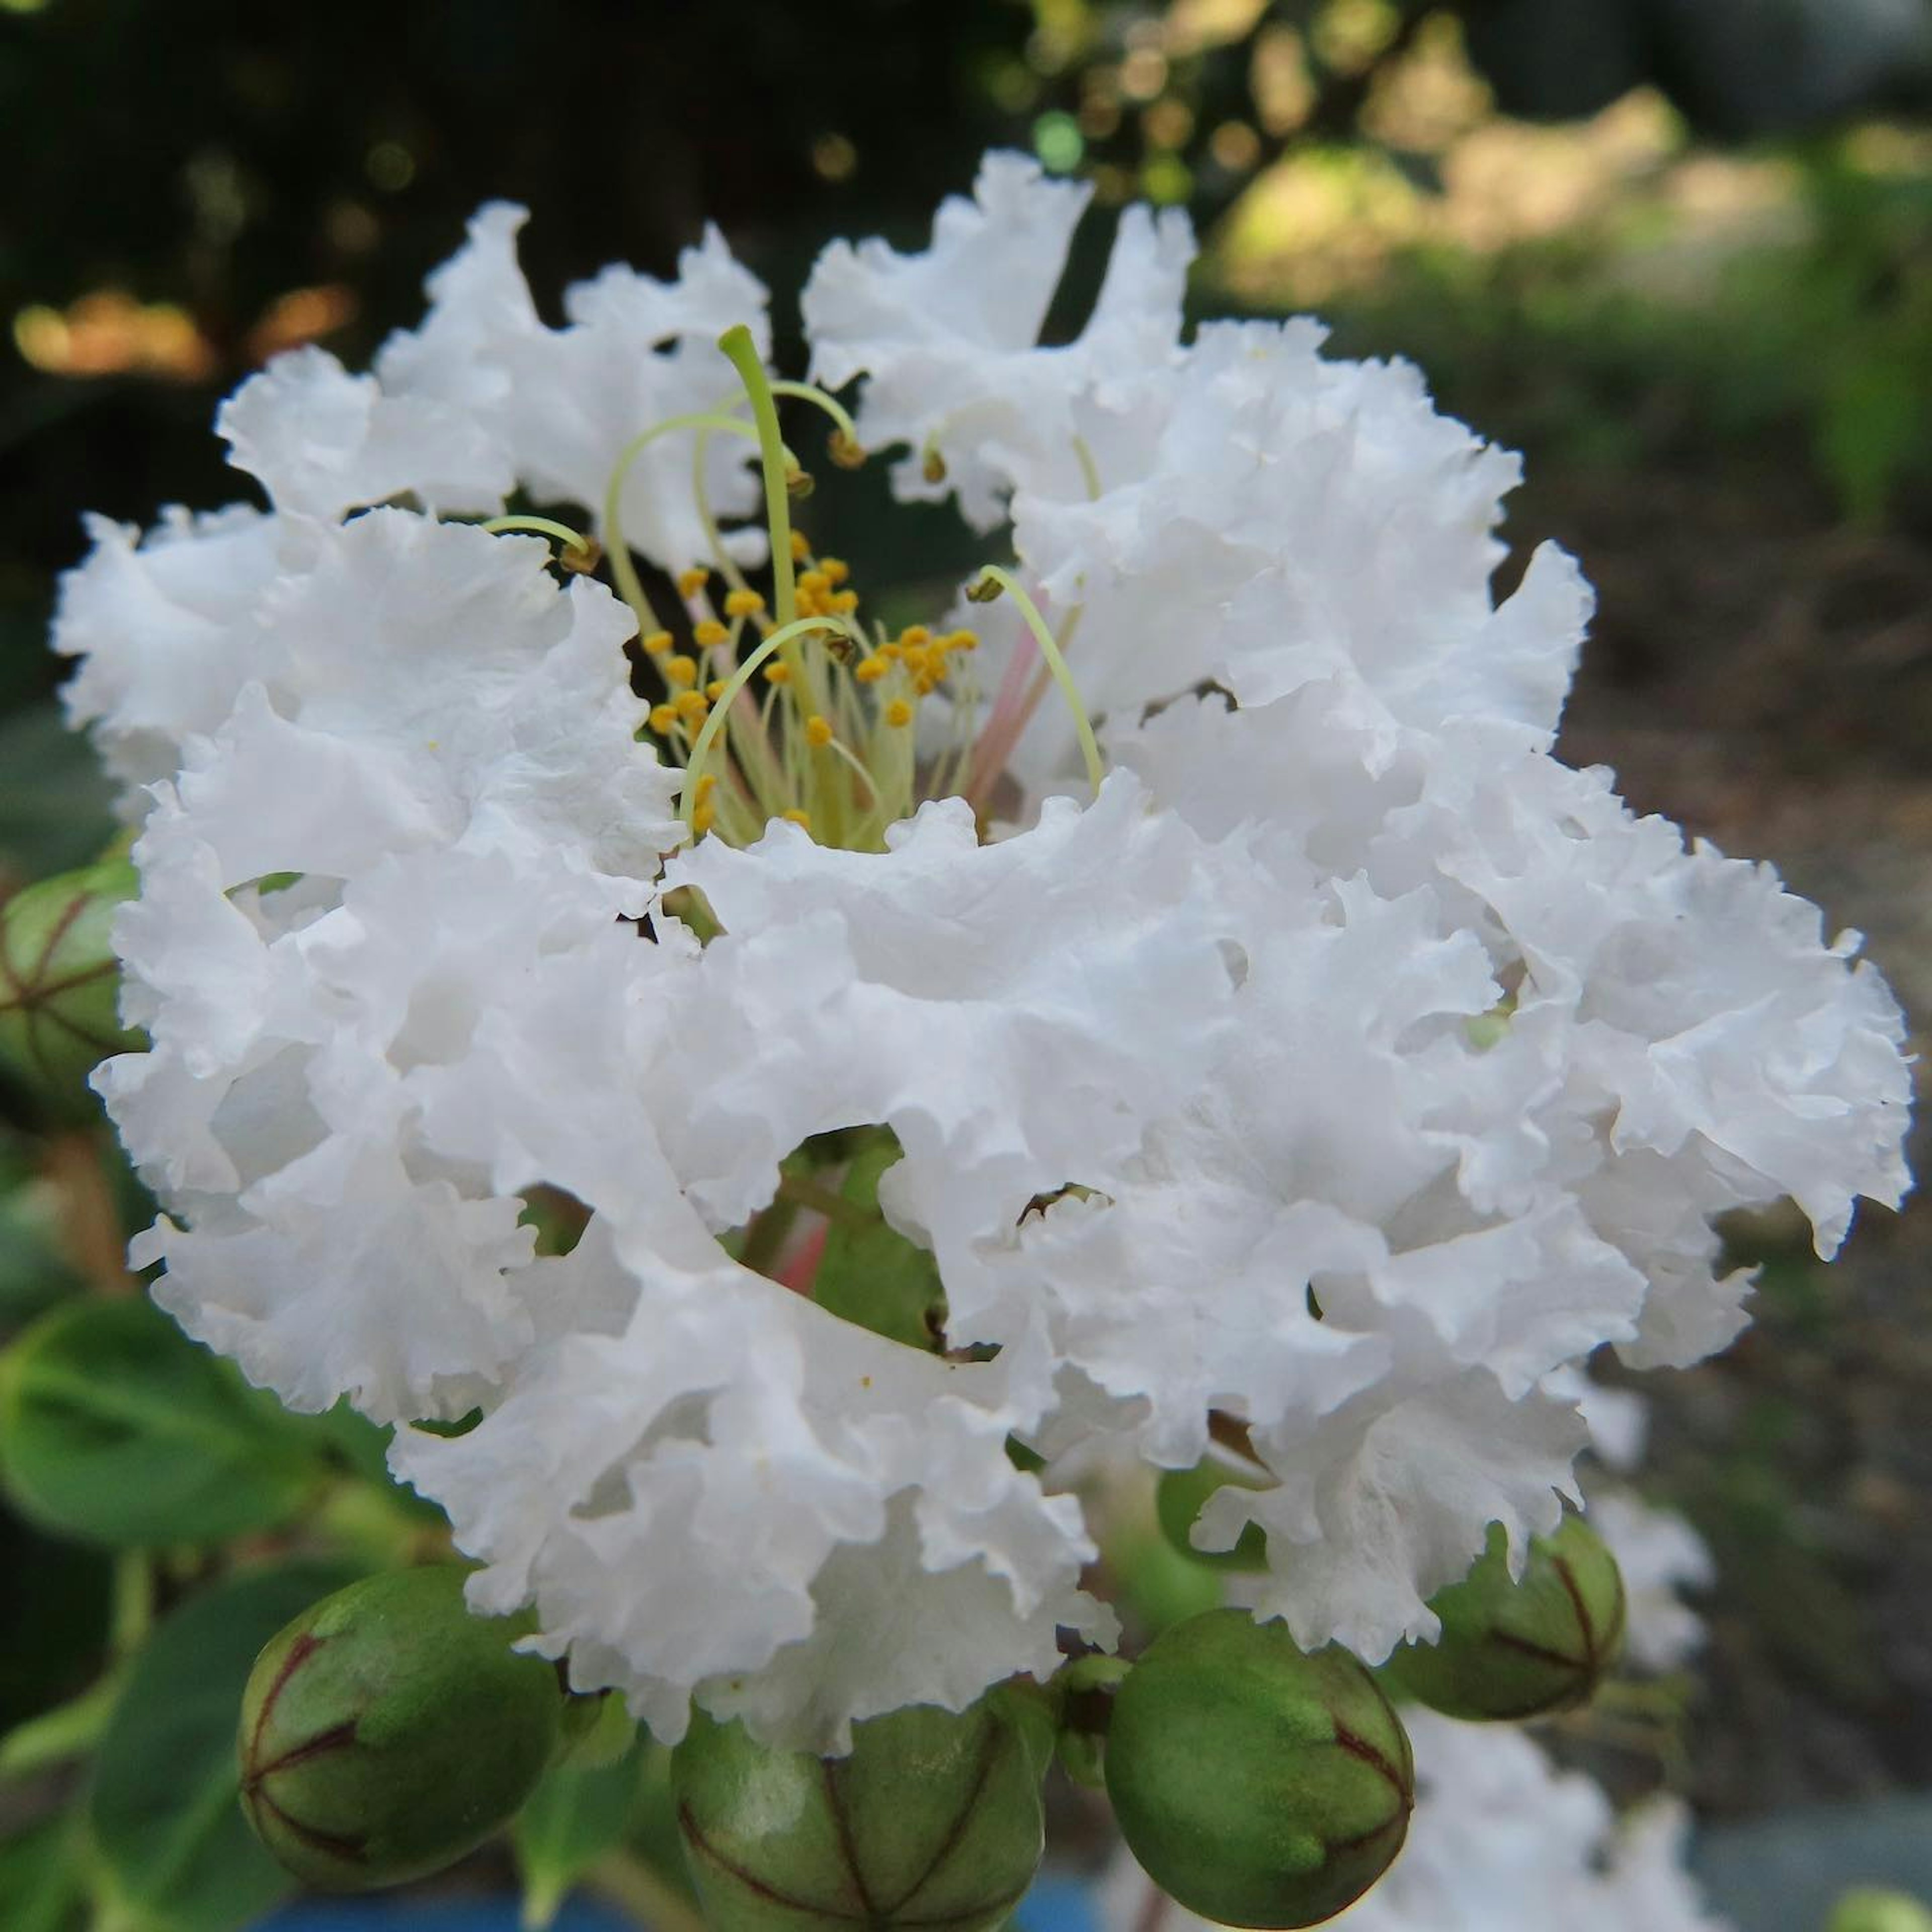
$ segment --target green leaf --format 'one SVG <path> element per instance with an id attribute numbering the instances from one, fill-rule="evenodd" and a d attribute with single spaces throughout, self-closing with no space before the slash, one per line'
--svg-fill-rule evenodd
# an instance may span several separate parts
<path id="1" fill-rule="evenodd" d="M 0 1590 L 0 1730 L 9 1730 L 80 1693 L 99 1672 L 108 1645 L 111 1562 L 98 1550 L 43 1537 L 0 1508 L 0 1576 L 22 1582 Z"/>
<path id="2" fill-rule="evenodd" d="M 612 1762 L 592 1762 L 596 1754 L 573 1754 L 548 1772 L 528 1800 L 512 1828 L 512 1844 L 524 1890 L 523 1924 L 533 1932 L 549 1926 L 574 1886 L 589 1869 L 624 1840 L 638 1809 L 646 1772 L 656 1756 L 668 1757 L 639 1733 Z M 608 1698 L 598 1730 L 614 1718 L 626 1722 L 619 1699 Z"/>
<path id="3" fill-rule="evenodd" d="M 81 1282 L 61 1252 L 58 1237 L 59 1202 L 57 1189 L 44 1178 L 29 1177 L 16 1181 L 0 1198 L 0 1333 L 17 1327 L 74 1292 Z"/>
<path id="4" fill-rule="evenodd" d="M 236 1731 L 243 1690 L 257 1652 L 284 1625 L 321 1598 L 355 1578 L 346 1565 L 301 1562 L 244 1574 L 190 1600 L 163 1623 L 140 1657 L 100 1750 L 88 1814 L 110 1898 L 138 1922 L 178 1932 L 226 1932 L 252 1922 L 293 1888 L 293 1882 L 254 1838 L 239 1806 Z"/>
<path id="5" fill-rule="evenodd" d="M 881 1177 L 902 1155 L 896 1138 L 886 1133 L 862 1148 L 850 1162 L 840 1193 L 854 1214 L 831 1220 L 812 1288 L 813 1300 L 830 1312 L 883 1336 L 922 1349 L 932 1349 L 944 1326 L 944 1295 L 934 1256 L 893 1229 L 879 1213 L 878 1191 Z"/>
<path id="6" fill-rule="evenodd" d="M 24 1515 L 66 1535 L 121 1547 L 216 1541 L 274 1526 L 298 1508 L 324 1471 L 316 1446 L 289 1426 L 279 1408 L 145 1300 L 80 1302 L 44 1315 L 0 1355 L 0 1480 Z"/>
<path id="7" fill-rule="evenodd" d="M 0 1842 L 0 1901 L 7 1932 L 79 1932 L 86 1919 L 86 1867 L 76 1818 L 58 1816 Z"/>
<path id="8" fill-rule="evenodd" d="M 87 862 L 114 831 L 110 790 L 93 748 L 82 734 L 68 730 L 56 704 L 47 700 L 0 720 L 0 870 L 17 881 L 59 872 Z"/>

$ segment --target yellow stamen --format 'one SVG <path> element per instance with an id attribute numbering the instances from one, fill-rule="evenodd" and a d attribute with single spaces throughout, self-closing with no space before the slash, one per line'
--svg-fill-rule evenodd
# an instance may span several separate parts
<path id="1" fill-rule="evenodd" d="M 873 656 L 863 660 L 854 669 L 853 675 L 858 682 L 868 684 L 874 682 L 888 675 L 890 665 L 879 656 Z"/>
<path id="2" fill-rule="evenodd" d="M 810 549 L 808 542 L 802 531 L 794 530 L 790 534 L 790 548 L 794 562 L 802 562 L 810 556 Z"/>
<path id="3" fill-rule="evenodd" d="M 676 580 L 679 596 L 688 600 L 695 597 L 705 588 L 711 574 L 709 569 L 700 566 L 692 566 L 680 573 Z"/>
<path id="4" fill-rule="evenodd" d="M 704 688 L 705 694 L 708 700 L 715 704 L 721 699 L 726 688 L 727 680 L 716 678 L 707 683 Z"/>
<path id="5" fill-rule="evenodd" d="M 904 698 L 894 698 L 885 706 L 884 716 L 887 725 L 896 728 L 904 728 L 911 723 L 914 713 L 914 706 Z"/>
<path id="6" fill-rule="evenodd" d="M 850 576 L 850 567 L 846 562 L 834 556 L 820 559 L 818 568 L 832 586 L 836 586 L 844 584 Z"/>
<path id="7" fill-rule="evenodd" d="M 647 652 L 655 656 L 661 656 L 672 650 L 674 641 L 671 632 L 664 630 L 656 630 L 648 634 L 642 639 L 642 648 Z"/>
<path id="8" fill-rule="evenodd" d="M 766 607 L 765 598 L 755 590 L 746 588 L 732 590 L 727 595 L 724 608 L 728 617 L 737 618 L 754 615 L 763 611 Z"/>
<path id="9" fill-rule="evenodd" d="M 692 816 L 692 829 L 695 837 L 701 838 L 710 831 L 715 820 L 715 808 L 708 802 L 701 802 L 694 807 Z"/>
<path id="10" fill-rule="evenodd" d="M 808 812 L 799 808 L 788 808 L 782 812 L 778 816 L 808 831 L 810 828 L 811 820 Z"/>
<path id="11" fill-rule="evenodd" d="M 676 654 L 664 660 L 662 668 L 667 682 L 675 688 L 687 690 L 698 682 L 698 666 L 696 659 L 687 655 Z"/>
<path id="12" fill-rule="evenodd" d="M 832 725 L 823 716 L 814 714 L 806 720 L 805 734 L 808 744 L 814 748 L 823 748 L 831 742 L 834 734 Z"/>
<path id="13" fill-rule="evenodd" d="M 700 621 L 694 626 L 693 636 L 694 643 L 700 648 L 710 648 L 725 643 L 730 635 L 726 626 L 716 620 L 707 619 Z"/>
<path id="14" fill-rule="evenodd" d="M 707 715 L 710 708 L 709 700 L 700 693 L 694 690 L 680 692 L 673 701 L 674 706 L 680 718 L 686 721 L 702 721 Z"/>
<path id="15" fill-rule="evenodd" d="M 648 722 L 652 730 L 660 735 L 668 736 L 675 730 L 679 722 L 679 715 L 675 707 L 668 702 L 654 706 L 650 712 Z"/>
<path id="16" fill-rule="evenodd" d="M 766 683 L 780 686 L 788 682 L 790 675 L 789 668 L 783 663 L 774 662 L 766 664 L 763 668 L 762 675 Z"/>

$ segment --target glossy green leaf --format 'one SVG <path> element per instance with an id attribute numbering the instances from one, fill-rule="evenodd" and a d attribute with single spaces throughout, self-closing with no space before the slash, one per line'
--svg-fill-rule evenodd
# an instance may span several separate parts
<path id="1" fill-rule="evenodd" d="M 573 1888 L 594 1864 L 624 1841 L 638 1810 L 647 1770 L 668 1756 L 640 1732 L 611 1760 L 601 1763 L 582 1747 L 550 1772 L 527 1801 L 512 1829 L 512 1845 L 524 1891 L 524 1924 L 534 1932 L 549 1926 Z M 598 1727 L 623 1716 L 620 1701 L 613 1696 Z"/>
<path id="2" fill-rule="evenodd" d="M 88 1816 L 110 1898 L 137 1923 L 176 1932 L 230 1932 L 254 1922 L 292 1888 L 292 1882 L 254 1839 L 239 1806 L 236 1731 L 244 1688 L 258 1651 L 289 1621 L 320 1598 L 353 1580 L 355 1572 L 341 1565 L 303 1562 L 244 1574 L 189 1600 L 163 1623 L 141 1654 L 100 1749 Z"/>
<path id="3" fill-rule="evenodd" d="M 813 1280 L 812 1298 L 828 1311 L 887 1337 L 923 1349 L 932 1349 L 944 1324 L 944 1296 L 934 1256 L 891 1228 L 878 1210 L 878 1190 L 882 1175 L 902 1156 L 896 1139 L 884 1134 L 860 1151 L 852 1160 L 839 1192 L 850 1214 L 831 1219 L 822 1256 Z"/>
<path id="4" fill-rule="evenodd" d="M 290 1425 L 278 1407 L 145 1300 L 75 1303 L 41 1317 L 0 1355 L 0 1480 L 23 1515 L 66 1535 L 121 1547 L 216 1541 L 274 1526 L 298 1508 L 325 1469 L 316 1444 Z"/>
<path id="5" fill-rule="evenodd" d="M 78 1840 L 77 1820 L 65 1815 L 47 1820 L 24 1832 L 0 1840 L 0 1922 L 8 1932 L 79 1932 L 87 1920 L 86 1866 Z"/>

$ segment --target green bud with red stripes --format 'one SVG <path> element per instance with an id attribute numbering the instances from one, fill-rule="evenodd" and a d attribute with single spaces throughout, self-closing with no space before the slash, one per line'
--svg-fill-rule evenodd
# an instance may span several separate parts
<path id="1" fill-rule="evenodd" d="M 258 1837 L 278 1861 L 308 1884 L 329 1891 L 361 1891 L 404 1882 L 440 1870 L 479 1845 L 514 1816 L 552 1759 L 566 1729 L 566 1697 L 554 1663 L 512 1649 L 526 1623 L 472 1616 L 464 1604 L 464 1569 L 438 1564 L 371 1576 L 325 1598 L 284 1628 L 260 1653 L 244 1694 L 238 1739 L 242 1804 Z"/>
<path id="2" fill-rule="evenodd" d="M 1580 1516 L 1570 1514 L 1550 1537 L 1531 1539 L 1520 1578 L 1510 1575 L 1506 1537 L 1500 1526 L 1492 1526 L 1486 1550 L 1463 1581 L 1438 1594 L 1430 1605 L 1442 1621 L 1439 1640 L 1403 1646 L 1388 1660 L 1385 1675 L 1400 1690 L 1448 1716 L 1472 1720 L 1519 1720 L 1569 1708 L 1588 1702 L 1618 1660 L 1624 1635 L 1626 1603 L 1621 1574 L 1610 1550 Z"/>
<path id="3" fill-rule="evenodd" d="M 1106 1780 L 1118 1822 L 1132 1854 L 1155 1882 L 1190 1911 L 1224 1925 L 1286 1928 L 1314 1925 L 1334 1916 L 1365 1892 L 1390 1865 L 1406 1839 L 1415 1787 L 1409 1743 L 1400 1718 L 1371 1673 L 1338 1646 L 1306 1654 L 1280 1623 L 1258 1623 L 1244 1610 L 1222 1609 L 1196 1616 L 1164 1631 L 1134 1664 L 1115 1694 L 1105 1748 Z"/>
<path id="4" fill-rule="evenodd" d="M 92 866 L 21 888 L 0 905 L 0 1070 L 58 1120 L 89 1118 L 94 1110 L 86 1078 L 99 1060 L 116 1054 L 145 1048 L 143 1036 L 122 1025 L 117 1011 L 121 974 L 109 939 L 115 913 L 138 891 L 139 878 L 126 856 L 117 852 Z"/>
<path id="5" fill-rule="evenodd" d="M 1005 1923 L 1031 1882 L 1043 1849 L 1042 1780 L 1054 1749 L 1054 1725 L 1045 1696 L 1016 1685 L 994 1690 L 960 1714 L 928 1706 L 909 1706 L 854 1725 L 850 1754 L 832 1757 L 769 1748 L 754 1742 L 739 1723 L 721 1724 L 698 1713 L 673 1758 L 673 1784 L 688 1862 L 712 1932 L 801 1932 L 812 1928 L 943 1926 L 947 1932 L 992 1932 Z"/>

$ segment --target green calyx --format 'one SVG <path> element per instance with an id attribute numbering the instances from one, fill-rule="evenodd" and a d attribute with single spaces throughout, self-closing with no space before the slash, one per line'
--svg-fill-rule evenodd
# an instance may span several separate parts
<path id="1" fill-rule="evenodd" d="M 122 1026 L 118 1013 L 119 972 L 109 935 L 116 910 L 138 891 L 139 879 L 129 860 L 118 854 L 82 869 L 41 881 L 15 892 L 0 909 L 0 1066 L 62 1119 L 86 1118 L 94 1106 L 86 1084 L 88 1074 L 105 1057 L 145 1048 L 143 1036 Z"/>
<path id="2" fill-rule="evenodd" d="M 1044 1844 L 1040 1784 L 1052 1750 L 1052 1724 L 1042 1699 L 1003 1689 L 956 1714 L 927 1705 L 908 1707 L 856 1725 L 850 1754 L 837 1759 L 770 1749 L 755 1743 L 738 1724 L 720 1724 L 698 1713 L 673 1760 L 673 1787 L 690 1868 L 712 1932 L 803 1932 L 808 1928 L 917 1926 L 942 1932 L 992 1932 L 1005 1922 L 1032 1881 Z"/>
<path id="3" fill-rule="evenodd" d="M 1492 1526 L 1486 1550 L 1463 1581 L 1440 1592 L 1430 1603 L 1443 1627 L 1438 1642 L 1406 1646 L 1388 1660 L 1386 1674 L 1397 1688 L 1444 1714 L 1470 1720 L 1517 1720 L 1575 1707 L 1589 1700 L 1616 1661 L 1625 1633 L 1626 1606 L 1621 1574 L 1606 1546 L 1579 1516 L 1570 1515 L 1552 1537 L 1532 1538 L 1520 1580 L 1509 1576 L 1506 1536 L 1499 1525 Z"/>
<path id="4" fill-rule="evenodd" d="M 512 1817 L 548 1765 L 559 1742 L 566 1701 L 554 1664 L 509 1648 L 522 1629 L 515 1622 L 472 1616 L 462 1600 L 466 1570 L 436 1565 L 368 1578 L 320 1601 L 284 1629 L 260 1653 L 244 1694 L 238 1740 L 242 1805 L 256 1833 L 276 1859 L 308 1884 L 330 1891 L 360 1891 L 400 1883 L 438 1871 L 472 1850 Z"/>
<path id="5" fill-rule="evenodd" d="M 1309 1655 L 1280 1624 L 1257 1624 L 1246 1611 L 1217 1609 L 1174 1626 L 1150 1645 L 1116 1693 L 1106 1751 L 1106 1783 L 1120 1827 L 1134 1856 L 1155 1882 L 1190 1912 L 1227 1925 L 1271 1928 L 1308 1927 L 1332 1917 L 1365 1892 L 1390 1865 L 1405 1840 L 1414 1790 L 1408 1736 L 1376 1682 L 1352 1654 L 1332 1646 Z"/>

